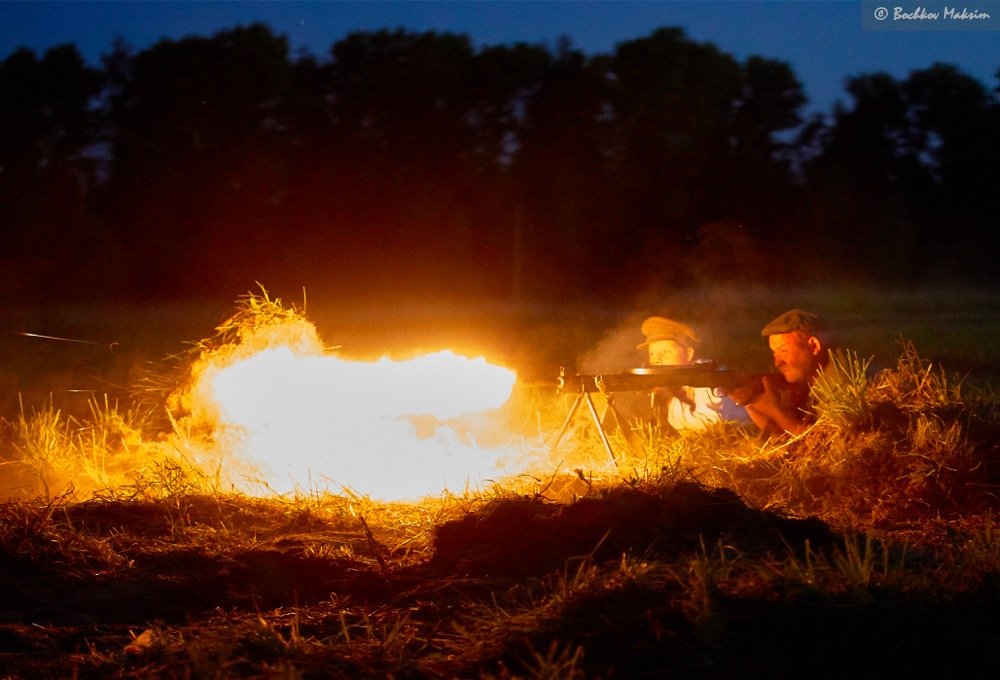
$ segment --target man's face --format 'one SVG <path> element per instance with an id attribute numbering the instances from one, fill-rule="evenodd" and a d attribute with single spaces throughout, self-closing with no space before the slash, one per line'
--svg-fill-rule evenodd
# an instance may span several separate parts
<path id="1" fill-rule="evenodd" d="M 773 364 L 789 383 L 804 383 L 810 381 L 814 376 L 820 365 L 818 358 L 822 347 L 818 339 L 799 332 L 770 335 L 768 341 L 773 354 Z"/>
<path id="2" fill-rule="evenodd" d="M 693 357 L 694 350 L 674 340 L 660 340 L 652 342 L 648 346 L 649 365 L 686 365 L 690 363 Z"/>

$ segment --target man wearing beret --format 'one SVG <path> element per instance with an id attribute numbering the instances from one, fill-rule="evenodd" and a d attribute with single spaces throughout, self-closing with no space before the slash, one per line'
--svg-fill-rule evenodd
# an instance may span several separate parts
<path id="1" fill-rule="evenodd" d="M 763 376 L 763 392 L 745 406 L 747 413 L 765 437 L 780 429 L 797 436 L 807 430 L 814 418 L 811 413 L 810 390 L 819 375 L 828 370 L 835 370 L 831 361 L 831 347 L 827 330 L 817 315 L 800 309 L 792 309 L 773 320 L 762 329 L 761 336 L 767 338 L 773 357 L 773 363 L 784 380 L 772 375 Z"/>
<path id="2" fill-rule="evenodd" d="M 661 388 L 653 391 L 652 398 L 658 421 L 664 421 L 676 431 L 701 430 L 721 420 L 721 400 L 711 388 L 680 387 L 672 390 Z M 648 351 L 648 364 L 654 366 L 681 366 L 691 364 L 694 358 L 695 350 L 700 341 L 694 330 L 685 324 L 660 316 L 651 316 L 642 323 L 641 330 L 647 340 L 636 347 Z"/>

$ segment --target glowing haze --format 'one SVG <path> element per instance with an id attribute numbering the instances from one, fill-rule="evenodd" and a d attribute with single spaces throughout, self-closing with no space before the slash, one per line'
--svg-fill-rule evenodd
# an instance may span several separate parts
<path id="1" fill-rule="evenodd" d="M 191 392 L 195 410 L 209 415 L 219 433 L 218 440 L 235 449 L 236 457 L 254 464 L 259 479 L 246 480 L 280 493 L 295 490 L 349 490 L 378 499 L 413 499 L 448 491 L 460 492 L 501 476 L 514 455 L 514 447 L 477 442 L 477 434 L 491 414 L 509 400 L 516 378 L 514 371 L 488 363 L 484 358 L 467 358 L 446 350 L 400 362 L 386 358 L 373 362 L 352 361 L 300 344 L 267 343 L 261 348 L 204 365 Z"/>

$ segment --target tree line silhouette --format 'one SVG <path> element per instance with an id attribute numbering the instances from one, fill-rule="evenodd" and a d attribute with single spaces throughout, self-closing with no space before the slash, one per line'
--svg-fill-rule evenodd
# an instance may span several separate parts
<path id="1" fill-rule="evenodd" d="M 681 286 L 706 280 L 771 283 L 842 281 L 997 280 L 1000 173 L 1000 101 L 994 92 L 950 64 L 935 64 L 900 81 L 880 72 L 845 78 L 846 103 L 805 119 L 806 97 L 790 64 L 754 56 L 740 61 L 711 44 L 694 42 L 675 27 L 619 44 L 611 54 L 585 55 L 565 39 L 553 48 L 528 43 L 474 48 L 467 35 L 398 31 L 356 32 L 332 44 L 328 58 L 290 54 L 288 41 L 258 23 L 201 37 L 161 41 L 140 52 L 117 40 L 98 68 L 86 65 L 74 45 L 55 46 L 41 55 L 19 48 L 0 64 L 0 292 L 27 299 L 173 296 L 246 291 L 254 281 L 358 297 L 551 300 L 612 299 L 656 286 Z"/>

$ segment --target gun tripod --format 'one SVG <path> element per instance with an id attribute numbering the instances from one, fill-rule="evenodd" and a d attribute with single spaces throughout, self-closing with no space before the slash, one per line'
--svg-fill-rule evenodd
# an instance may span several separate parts
<path id="1" fill-rule="evenodd" d="M 609 415 L 614 418 L 615 425 L 624 432 L 626 431 L 622 424 L 620 415 L 615 407 L 613 393 L 606 391 L 601 392 L 605 396 L 607 405 L 603 416 L 599 414 L 598 409 L 591 397 L 591 393 L 585 387 L 581 387 L 558 433 L 550 447 L 550 452 L 554 452 L 564 436 L 580 407 L 585 404 L 591 419 L 595 426 L 602 444 L 614 464 L 618 467 L 618 461 L 604 425 Z"/>

